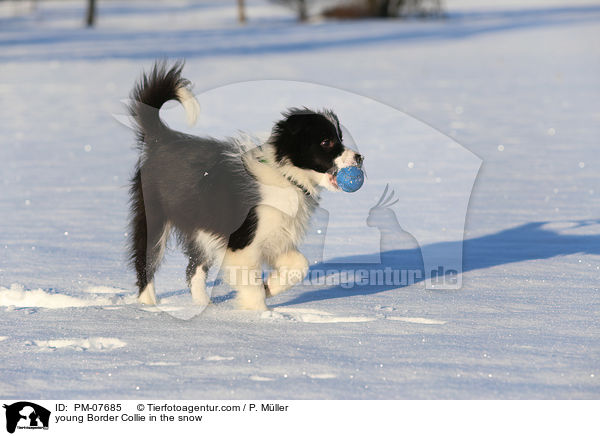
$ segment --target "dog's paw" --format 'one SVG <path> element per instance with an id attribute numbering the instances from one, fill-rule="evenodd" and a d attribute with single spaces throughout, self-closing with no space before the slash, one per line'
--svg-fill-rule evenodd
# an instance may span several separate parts
<path id="1" fill-rule="evenodd" d="M 154 287 L 152 283 L 151 283 L 146 286 L 146 288 L 138 295 L 138 300 L 140 304 L 151 305 L 157 305 L 157 299 L 155 293 Z"/>
<path id="2" fill-rule="evenodd" d="M 194 305 L 199 306 L 208 306 L 210 303 L 210 299 L 206 293 L 204 293 L 200 295 L 193 295 L 192 298 Z"/>
<path id="3" fill-rule="evenodd" d="M 268 309 L 264 300 L 264 298 L 259 299 L 253 298 L 246 298 L 238 296 L 236 299 L 236 307 L 241 310 L 260 311 L 267 311 Z"/>

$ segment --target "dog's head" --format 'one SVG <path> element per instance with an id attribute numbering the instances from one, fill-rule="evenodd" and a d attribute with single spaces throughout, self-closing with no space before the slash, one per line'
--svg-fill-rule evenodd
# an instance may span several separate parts
<path id="1" fill-rule="evenodd" d="M 342 133 L 337 116 L 331 111 L 316 112 L 306 109 L 292 109 L 284 114 L 285 118 L 277 123 L 274 127 L 271 141 L 275 150 L 275 158 L 280 165 L 291 166 L 303 171 L 314 183 L 333 191 L 341 190 L 337 187 L 336 177 L 337 171 L 341 168 L 354 165 L 361 166 L 363 161 L 363 156 L 343 145 L 342 138 Z"/>

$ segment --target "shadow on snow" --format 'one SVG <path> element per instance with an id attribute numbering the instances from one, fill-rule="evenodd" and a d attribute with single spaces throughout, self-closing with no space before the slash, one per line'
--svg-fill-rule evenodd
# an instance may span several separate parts
<path id="1" fill-rule="evenodd" d="M 585 254 L 600 255 L 600 234 L 579 235 L 561 234 L 551 229 L 542 228 L 557 222 L 533 222 L 487 235 L 462 241 L 434 244 L 430 247 L 443 249 L 445 244 L 463 244 L 463 272 L 485 269 L 491 267 L 532 260 L 537 260 L 580 253 Z M 359 269 L 369 270 L 387 268 L 418 269 L 422 271 L 423 265 L 419 248 L 399 250 L 390 250 L 381 253 L 382 264 L 368 264 L 352 263 L 353 257 L 341 257 L 326 263 L 320 263 L 312 266 L 311 270 L 355 271 Z M 346 287 L 339 285 L 323 289 L 307 291 L 277 306 L 285 306 L 358 295 L 369 295 L 405 287 L 396 285 L 374 284 L 375 285 Z M 573 229 L 600 224 L 600 220 L 580 220 L 568 229 Z M 423 282 L 423 273 L 417 282 Z"/>

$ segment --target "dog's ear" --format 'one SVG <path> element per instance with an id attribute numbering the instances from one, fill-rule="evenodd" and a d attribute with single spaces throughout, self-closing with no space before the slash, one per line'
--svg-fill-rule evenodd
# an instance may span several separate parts
<path id="1" fill-rule="evenodd" d="M 302 130 L 305 125 L 304 114 L 292 114 L 285 119 L 284 124 L 286 130 L 293 135 L 299 134 Z"/>

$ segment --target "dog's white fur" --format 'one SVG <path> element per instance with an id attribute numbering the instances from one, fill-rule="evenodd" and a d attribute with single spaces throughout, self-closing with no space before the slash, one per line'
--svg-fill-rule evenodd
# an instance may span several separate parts
<path id="1" fill-rule="evenodd" d="M 150 281 L 146 286 L 142 292 L 138 297 L 138 301 L 142 304 L 151 305 L 157 305 L 157 300 L 154 285 L 154 281 Z"/>
<path id="2" fill-rule="evenodd" d="M 177 95 L 178 99 L 181 103 L 184 108 L 186 114 L 186 118 L 188 125 L 193 126 L 196 122 L 200 112 L 200 108 L 199 104 L 197 100 L 191 91 L 186 87 L 181 87 L 177 89 Z"/>

